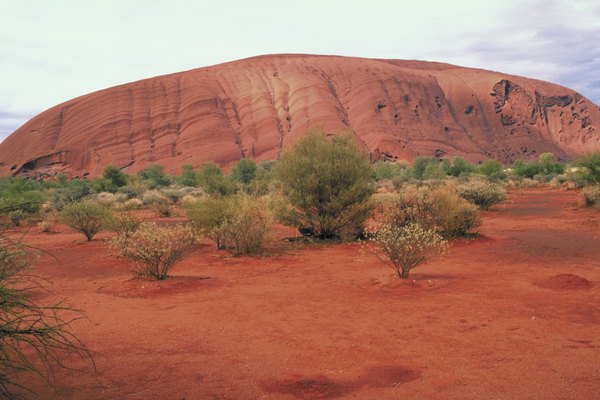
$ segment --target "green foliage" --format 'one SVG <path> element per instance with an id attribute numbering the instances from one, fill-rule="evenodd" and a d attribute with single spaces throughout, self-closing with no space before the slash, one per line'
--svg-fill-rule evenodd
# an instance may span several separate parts
<path id="1" fill-rule="evenodd" d="M 23 214 L 32 214 L 38 211 L 45 198 L 41 191 L 42 187 L 38 182 L 28 179 L 18 177 L 0 178 L 0 214 L 19 211 Z"/>
<path id="2" fill-rule="evenodd" d="M 426 170 L 430 176 L 439 175 L 437 170 L 441 171 L 441 167 L 440 162 L 437 158 L 432 157 L 418 156 L 413 162 L 411 166 L 411 175 L 416 179 L 422 180 L 427 179 L 431 179 L 426 176 Z"/>
<path id="3" fill-rule="evenodd" d="M 474 229 L 480 226 L 482 222 L 478 208 L 461 197 L 451 189 L 447 187 L 433 189 L 428 195 L 427 211 L 430 219 L 429 223 L 445 237 L 457 237 L 466 235 Z"/>
<path id="4" fill-rule="evenodd" d="M 192 187 L 197 187 L 198 185 L 198 179 L 193 169 L 193 166 L 189 164 L 185 164 L 182 168 L 182 173 L 180 177 L 178 179 L 179 183 L 185 186 Z"/>
<path id="5" fill-rule="evenodd" d="M 579 167 L 583 169 L 580 172 L 580 178 L 584 184 L 591 185 L 600 185 L 600 152 L 597 153 L 593 153 L 579 159 L 576 164 Z"/>
<path id="6" fill-rule="evenodd" d="M 412 223 L 402 226 L 391 224 L 387 224 L 375 233 L 372 240 L 378 245 L 383 254 L 379 257 L 396 271 L 399 278 L 404 279 L 408 278 L 411 270 L 419 265 L 432 258 L 440 255 L 444 253 L 447 243 L 440 235 L 433 230 L 421 227 L 419 224 Z"/>
<path id="7" fill-rule="evenodd" d="M 448 168 L 447 173 L 450 177 L 451 176 L 457 177 L 467 175 L 475 171 L 476 167 L 461 157 L 456 157 Z"/>
<path id="8" fill-rule="evenodd" d="M 103 175 L 103 178 L 110 182 L 114 187 L 119 188 L 125 186 L 128 182 L 127 175 L 122 172 L 119 168 L 115 166 L 110 165 L 105 168 Z"/>
<path id="9" fill-rule="evenodd" d="M 222 171 L 218 165 L 212 162 L 208 162 L 201 165 L 197 173 L 198 184 L 210 195 L 219 195 L 226 196 L 234 193 L 235 189 L 233 184 L 224 176 Z"/>
<path id="10" fill-rule="evenodd" d="M 170 185 L 173 181 L 173 178 L 170 176 L 165 174 L 163 165 L 158 164 L 154 164 L 138 172 L 138 175 L 144 184 L 146 184 L 150 189 L 154 189 Z"/>
<path id="11" fill-rule="evenodd" d="M 426 187 L 416 188 L 406 188 L 399 194 L 389 194 L 383 197 L 379 197 L 377 201 L 378 205 L 376 219 L 392 225 L 403 226 L 416 223 L 425 228 L 434 230 L 446 237 L 453 237 L 462 236 L 481 225 L 482 221 L 477 207 L 471 204 L 461 197 L 449 186 L 442 186 L 433 188 Z"/>
<path id="12" fill-rule="evenodd" d="M 257 170 L 257 166 L 256 162 L 252 159 L 243 158 L 237 162 L 231 174 L 231 178 L 235 182 L 240 183 L 244 185 L 249 185 L 255 177 Z"/>
<path id="13" fill-rule="evenodd" d="M 300 229 L 322 239 L 329 238 L 353 238 L 361 234 L 370 210 L 369 198 L 373 192 L 371 167 L 367 156 L 356 147 L 351 136 L 345 135 L 333 135 L 327 138 L 323 131 L 313 130 L 283 154 L 275 169 L 276 175 L 281 182 L 283 191 L 292 205 L 299 210 Z"/>
<path id="14" fill-rule="evenodd" d="M 491 181 L 498 181 L 505 180 L 506 176 L 503 165 L 499 162 L 495 160 L 487 160 L 480 164 L 478 168 L 478 172 L 486 176 L 487 179 Z"/>
<path id="15" fill-rule="evenodd" d="M 92 201 L 81 201 L 83 202 L 69 204 L 65 206 L 61 213 L 61 221 L 68 226 L 84 235 L 88 241 L 92 240 L 93 236 L 102 230 L 110 226 L 112 218 L 111 212 L 106 208 Z"/>
<path id="16" fill-rule="evenodd" d="M 487 209 L 493 205 L 501 202 L 506 199 L 506 192 L 502 186 L 493 182 L 488 182 L 481 180 L 472 180 L 459 185 L 457 188 L 457 193 L 471 203 L 480 207 L 483 209 Z"/>
<path id="17" fill-rule="evenodd" d="M 73 368 L 62 358 L 67 351 L 71 357 L 75 356 L 86 362 L 93 362 L 90 352 L 71 330 L 70 324 L 80 317 L 79 313 L 61 304 L 41 305 L 37 300 L 40 285 L 27 271 L 34 259 L 31 249 L 23 245 L 18 238 L 9 237 L 5 228 L 0 227 L 0 399 L 20 399 L 19 392 L 27 392 L 35 394 L 26 383 L 20 384 L 18 378 L 26 378 L 28 374 L 36 374 L 51 382 L 53 367 Z"/>
<path id="18" fill-rule="evenodd" d="M 380 161 L 376 161 L 373 165 L 374 177 L 376 181 L 387 180 L 391 180 L 395 178 L 405 176 L 407 172 L 407 165 L 402 162 Z"/>
<path id="19" fill-rule="evenodd" d="M 191 229 L 187 226 L 178 225 L 169 227 L 162 227 L 152 222 L 143 222 L 133 234 L 129 235 L 124 231 L 111 241 L 111 246 L 123 257 L 127 258 L 139 264 L 141 268 L 135 270 L 133 274 L 143 277 L 153 278 L 157 280 L 167 279 L 170 271 L 177 263 L 187 256 L 192 249 L 194 242 L 194 237 Z"/>
<path id="20" fill-rule="evenodd" d="M 50 200 L 57 210 L 62 210 L 67 205 L 81 201 L 84 197 L 89 195 L 92 191 L 90 182 L 86 180 L 74 180 L 70 181 L 65 181 L 55 188 L 50 191 Z"/>
<path id="21" fill-rule="evenodd" d="M 249 187 L 249 192 L 255 195 L 263 195 L 267 194 L 270 190 L 273 179 L 273 169 L 276 162 L 273 160 L 262 161 L 258 166 L 254 178 L 251 183 Z"/>
<path id="22" fill-rule="evenodd" d="M 225 222 L 233 218 L 238 207 L 237 198 L 233 196 L 224 197 L 218 196 L 208 196 L 198 200 L 197 202 L 186 204 L 187 214 L 194 232 L 202 235 L 214 241 L 219 249 L 225 249 L 225 240 L 222 227 Z"/>
<path id="23" fill-rule="evenodd" d="M 252 254 L 257 254 L 261 252 L 265 241 L 272 228 L 273 222 L 273 217 L 264 199 L 241 194 L 233 214 L 230 218 L 224 220 L 218 228 L 223 241 L 223 246 L 234 256 L 238 256 Z"/>
<path id="24" fill-rule="evenodd" d="M 537 160 L 533 160 L 528 162 L 521 160 L 517 160 L 513 165 L 513 174 L 521 178 L 532 178 L 540 176 L 545 176 L 547 182 L 554 176 L 564 173 L 565 169 L 565 165 L 559 162 L 558 161 L 553 153 L 542 153 Z"/>

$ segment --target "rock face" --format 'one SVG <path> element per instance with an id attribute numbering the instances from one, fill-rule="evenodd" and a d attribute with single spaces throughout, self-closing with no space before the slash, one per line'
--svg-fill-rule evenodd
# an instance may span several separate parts
<path id="1" fill-rule="evenodd" d="M 506 162 L 519 158 L 531 158 L 548 151 L 567 159 L 600 149 L 600 108 L 571 89 L 540 81 L 488 71 L 429 62 L 300 55 L 273 55 L 252 58 L 134 82 L 78 97 L 45 111 L 28 122 L 0 144 L 0 175 L 41 175 L 65 172 L 73 176 L 99 176 L 107 165 L 115 165 L 132 174 L 153 163 L 163 164 L 168 172 L 179 173 L 182 165 L 188 163 L 196 166 L 210 159 L 227 168 L 244 156 L 261 160 L 278 158 L 281 151 L 300 138 L 309 128 L 321 126 L 327 130 L 351 130 L 374 159 L 412 159 L 419 155 L 446 157 L 463 156 L 472 161 L 493 158 Z"/>

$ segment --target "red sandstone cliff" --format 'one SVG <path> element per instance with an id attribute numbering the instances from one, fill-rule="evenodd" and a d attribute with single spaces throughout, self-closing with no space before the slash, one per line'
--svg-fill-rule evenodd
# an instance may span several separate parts
<path id="1" fill-rule="evenodd" d="M 565 159 L 600 149 L 600 108 L 571 89 L 540 81 L 488 71 L 429 62 L 300 55 L 269 55 L 134 82 L 82 96 L 54 107 L 33 118 L 0 144 L 0 175 L 67 172 L 74 176 L 98 176 L 109 163 L 123 168 L 130 174 L 153 163 L 162 163 L 169 172 L 179 172 L 182 164 L 189 163 L 196 166 L 209 159 L 227 167 L 240 158 L 273 159 L 311 127 L 321 126 L 328 130 L 352 129 L 374 158 L 412 159 L 418 155 L 449 157 L 460 155 L 474 161 L 490 158 L 506 161 L 534 156 L 548 150 Z"/>

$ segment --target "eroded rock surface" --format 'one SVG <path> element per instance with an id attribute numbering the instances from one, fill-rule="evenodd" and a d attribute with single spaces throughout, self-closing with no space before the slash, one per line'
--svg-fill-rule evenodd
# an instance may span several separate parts
<path id="1" fill-rule="evenodd" d="M 570 89 L 536 80 L 439 63 L 304 55 L 269 55 L 134 82 L 82 96 L 54 107 L 33 118 L 0 144 L 0 174 L 50 175 L 65 172 L 73 176 L 99 176 L 108 164 L 116 165 L 131 174 L 153 163 L 162 163 L 169 172 L 179 173 L 182 164 L 198 165 L 210 159 L 227 168 L 244 156 L 259 160 L 276 159 L 282 150 L 300 138 L 311 127 L 321 126 L 328 130 L 353 130 L 359 142 L 375 158 L 411 160 L 418 155 L 449 157 L 462 156 L 472 161 L 493 158 L 506 162 L 550 151 L 562 158 L 569 158 L 600 149 L 600 110 L 595 104 Z"/>

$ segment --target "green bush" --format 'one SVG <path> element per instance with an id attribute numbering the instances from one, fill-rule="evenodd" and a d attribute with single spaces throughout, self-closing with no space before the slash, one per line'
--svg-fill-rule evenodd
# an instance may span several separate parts
<path id="1" fill-rule="evenodd" d="M 419 224 L 411 223 L 411 224 L 400 226 L 392 224 L 387 224 L 375 233 L 372 239 L 378 246 L 383 254 L 379 257 L 386 262 L 397 274 L 399 278 L 404 279 L 408 278 L 411 270 L 419 265 L 432 258 L 442 254 L 445 250 L 447 243 L 440 235 L 433 230 L 421 227 Z"/>
<path id="2" fill-rule="evenodd" d="M 235 192 L 235 188 L 231 181 L 226 178 L 219 166 L 212 162 L 208 162 L 201 165 L 197 173 L 198 184 L 204 189 L 207 194 L 212 195 L 219 195 L 224 196 L 232 194 Z"/>
<path id="3" fill-rule="evenodd" d="M 587 185 L 600 185 L 600 153 L 596 153 L 590 154 L 578 160 L 576 164 L 582 169 L 579 173 L 582 182 Z"/>
<path id="4" fill-rule="evenodd" d="M 433 157 L 418 156 L 413 162 L 411 166 L 410 171 L 411 175 L 416 179 L 420 180 L 435 179 L 441 179 L 446 175 L 443 168 L 444 164 L 438 159 Z"/>
<path id="5" fill-rule="evenodd" d="M 257 165 L 254 160 L 250 159 L 243 158 L 237 162 L 231 173 L 231 178 L 234 182 L 239 183 L 245 186 L 249 186 L 255 177 L 257 170 Z"/>
<path id="6" fill-rule="evenodd" d="M 496 183 L 479 180 L 472 180 L 457 186 L 457 190 L 458 194 L 470 202 L 484 209 L 486 209 L 506 199 L 506 192 L 502 186 Z"/>
<path id="7" fill-rule="evenodd" d="M 110 182 L 115 188 L 120 188 L 126 185 L 128 181 L 127 175 L 122 172 L 119 168 L 115 166 L 110 165 L 105 168 L 103 174 L 103 178 Z"/>
<path id="8" fill-rule="evenodd" d="M 187 205 L 187 213 L 194 231 L 214 241 L 219 249 L 225 249 L 229 251 L 235 256 L 259 253 L 268 234 L 272 228 L 273 218 L 265 199 L 247 195 L 241 194 L 236 196 L 220 197 L 206 197 Z"/>
<path id="9" fill-rule="evenodd" d="M 313 130 L 300 140 L 291 148 L 284 153 L 275 168 L 276 177 L 280 180 L 283 193 L 298 211 L 299 229 L 303 232 L 321 239 L 331 238 L 346 239 L 355 238 L 362 234 L 364 223 L 368 216 L 371 208 L 369 199 L 374 190 L 372 182 L 372 170 L 367 156 L 355 144 L 351 136 L 335 134 L 327 137 L 323 131 Z"/>
<path id="10" fill-rule="evenodd" d="M 237 256 L 260 253 L 273 225 L 273 217 L 264 199 L 254 198 L 256 197 L 241 195 L 234 213 L 232 217 L 223 221 L 223 223 L 219 228 L 224 246 L 232 255 Z"/>
<path id="11" fill-rule="evenodd" d="M 198 178 L 196 174 L 193 169 L 193 166 L 189 164 L 185 164 L 182 168 L 182 175 L 178 178 L 178 182 L 183 185 L 186 186 L 190 187 L 194 187 L 198 186 Z"/>
<path id="12" fill-rule="evenodd" d="M 481 225 L 482 221 L 477 207 L 461 197 L 449 187 L 444 186 L 435 188 L 425 187 L 408 187 L 399 194 L 389 194 L 385 196 L 378 195 L 376 219 L 382 223 L 397 226 L 404 226 L 416 223 L 425 228 L 434 230 L 446 237 L 455 237 L 464 235 Z"/>
<path id="13" fill-rule="evenodd" d="M 450 188 L 446 187 L 433 189 L 428 196 L 427 212 L 430 218 L 430 224 L 438 230 L 444 237 L 452 237 L 463 236 L 480 226 L 482 222 L 478 208 L 460 196 Z"/>
<path id="14" fill-rule="evenodd" d="M 478 168 L 478 172 L 482 174 L 490 181 L 496 182 L 497 181 L 501 181 L 506 179 L 506 175 L 503 165 L 499 162 L 495 160 L 487 160 L 480 164 Z"/>
<path id="15" fill-rule="evenodd" d="M 389 180 L 399 177 L 407 175 L 407 170 L 408 166 L 405 162 L 397 161 L 376 161 L 373 165 L 374 177 L 376 181 Z"/>
<path id="16" fill-rule="evenodd" d="M 153 278 L 157 280 L 167 279 L 170 270 L 190 252 L 194 243 L 194 236 L 190 227 L 180 225 L 169 227 L 161 227 L 152 222 L 143 222 L 133 234 L 128 235 L 124 232 L 111 241 L 111 245 L 120 255 L 141 265 L 141 267 L 133 271 L 136 276 Z"/>
<path id="17" fill-rule="evenodd" d="M 447 175 L 457 177 L 467 175 L 475 171 L 476 167 L 461 157 L 456 157 L 451 164 L 447 170 Z"/>
<path id="18" fill-rule="evenodd" d="M 222 227 L 225 222 L 233 218 L 237 205 L 237 197 L 232 197 L 208 196 L 198 200 L 196 203 L 186 203 L 187 215 L 191 223 L 192 228 L 196 234 L 202 235 L 214 241 L 219 249 L 225 248 L 225 241 L 223 235 Z"/>
<path id="19" fill-rule="evenodd" d="M 84 201 L 82 202 L 69 204 L 65 206 L 61 213 L 61 221 L 68 226 L 84 235 L 89 242 L 94 236 L 99 232 L 109 227 L 112 220 L 112 213 L 106 208 L 92 201 Z"/>
<path id="20" fill-rule="evenodd" d="M 138 172 L 139 177 L 146 186 L 151 189 L 156 189 L 161 187 L 168 186 L 173 183 L 173 179 L 170 175 L 165 174 L 163 165 L 158 164 L 153 164 L 148 167 L 143 169 Z"/>

